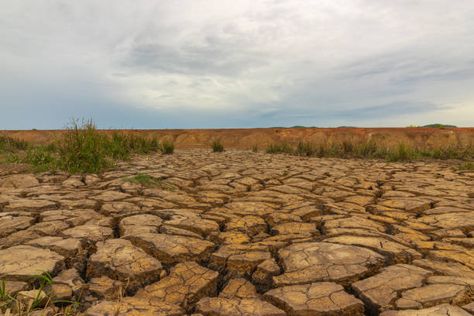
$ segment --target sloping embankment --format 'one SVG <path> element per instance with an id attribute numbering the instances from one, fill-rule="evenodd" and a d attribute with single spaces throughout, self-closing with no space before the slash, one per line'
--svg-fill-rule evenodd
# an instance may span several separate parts
<path id="1" fill-rule="evenodd" d="M 155 136 L 161 139 L 166 139 L 174 141 L 177 148 L 208 148 L 213 140 L 219 139 L 226 148 L 249 149 L 256 145 L 261 148 L 273 143 L 284 143 L 295 144 L 301 141 L 310 142 L 316 144 L 327 142 L 362 142 L 370 140 L 389 145 L 395 145 L 400 143 L 420 147 L 442 147 L 451 145 L 474 146 L 474 128 L 448 128 L 444 129 L 436 128 L 254 128 L 252 129 L 202 129 L 158 130 L 120 130 L 124 132 Z M 35 143 L 48 143 L 57 138 L 64 132 L 60 130 L 24 130 L 22 131 L 8 131 L 0 132 L 12 137 Z M 115 130 L 103 130 L 104 133 L 113 133 Z"/>

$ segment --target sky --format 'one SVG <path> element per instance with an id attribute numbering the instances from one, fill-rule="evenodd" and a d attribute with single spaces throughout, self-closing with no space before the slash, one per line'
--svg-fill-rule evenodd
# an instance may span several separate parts
<path id="1" fill-rule="evenodd" d="M 474 127 L 474 0 L 143 0 L 0 0 L 0 129 L 61 129 L 73 118 L 93 119 L 100 128 L 216 128 L 290 126 L 298 125 L 323 127 L 352 126 L 368 127 L 422 125 L 436 122 Z"/>

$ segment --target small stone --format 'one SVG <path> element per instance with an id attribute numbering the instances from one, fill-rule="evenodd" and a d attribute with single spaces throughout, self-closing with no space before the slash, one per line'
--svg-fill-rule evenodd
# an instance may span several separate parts
<path id="1" fill-rule="evenodd" d="M 271 290 L 265 293 L 264 297 L 269 301 L 275 305 L 286 311 L 288 315 L 301 316 L 312 315 L 316 316 L 321 315 L 342 315 L 340 316 L 364 315 L 364 307 L 363 302 L 345 292 L 343 287 L 335 283 L 323 282 L 321 283 L 314 283 L 302 285 L 286 286 Z"/>
<path id="2" fill-rule="evenodd" d="M 227 270 L 229 273 L 229 277 L 233 277 L 250 276 L 261 262 L 272 258 L 267 246 L 261 245 L 229 244 L 231 245 L 225 245 L 211 255 L 210 267 L 222 271 Z"/>
<path id="3" fill-rule="evenodd" d="M 425 286 L 408 290 L 403 292 L 401 298 L 395 302 L 395 306 L 400 309 L 415 309 L 434 306 L 444 303 L 449 303 L 455 305 L 463 305 L 471 301 L 468 288 L 465 286 L 453 284 L 430 284 Z"/>
<path id="4" fill-rule="evenodd" d="M 153 233 L 157 233 L 159 228 L 162 223 L 162 219 L 157 216 L 146 214 L 141 214 L 139 215 L 135 215 L 123 218 L 120 222 L 119 226 L 120 234 L 121 236 L 152 232 Z"/>
<path id="5" fill-rule="evenodd" d="M 286 316 L 286 313 L 282 310 L 266 302 L 259 299 L 234 299 L 210 297 L 202 298 L 197 304 L 196 307 L 197 312 L 201 313 L 206 316 Z"/>
<path id="6" fill-rule="evenodd" d="M 219 241 L 223 243 L 224 244 L 242 244 L 250 242 L 250 237 L 246 234 L 241 232 L 235 231 L 229 231 L 225 232 L 220 232 L 217 237 Z"/>
<path id="7" fill-rule="evenodd" d="M 1 217 L 0 218 L 0 238 L 6 237 L 7 236 L 17 231 L 21 230 L 26 229 L 32 225 L 34 221 L 34 217 L 24 216 L 19 216 L 15 217 L 11 216 L 3 216 Z"/>
<path id="8" fill-rule="evenodd" d="M 97 225 L 86 224 L 86 225 L 77 226 L 66 230 L 61 233 L 66 236 L 84 240 L 94 243 L 99 241 L 103 241 L 113 237 L 113 232 L 111 228 Z"/>
<path id="9" fill-rule="evenodd" d="M 179 306 L 155 300 L 147 300 L 142 298 L 130 297 L 126 297 L 119 301 L 103 301 L 98 304 L 91 307 L 85 313 L 86 316 L 103 316 L 107 315 L 122 316 L 140 316 L 144 315 L 171 316 L 184 316 L 185 314 L 183 310 Z"/>
<path id="10" fill-rule="evenodd" d="M 138 291 L 136 297 L 149 299 L 154 299 L 173 304 L 180 305 L 186 309 L 194 304 L 202 297 L 214 295 L 216 291 L 217 283 L 218 273 L 209 269 L 203 267 L 194 262 L 184 262 L 178 264 L 173 268 L 168 276 L 157 282 L 147 286 L 143 289 Z"/>
<path id="11" fill-rule="evenodd" d="M 30 246 L 16 246 L 1 250 L 0 251 L 0 275 L 2 279 L 22 281 L 31 281 L 32 278 L 43 273 L 49 273 L 53 275 L 64 267 L 64 257 L 56 253 L 46 249 L 43 249 Z"/>
<path id="12" fill-rule="evenodd" d="M 249 298 L 257 298 L 258 296 L 255 286 L 246 280 L 241 278 L 231 279 L 220 293 L 219 296 L 220 297 L 233 299 L 232 298 L 242 299 Z"/>
<path id="13" fill-rule="evenodd" d="M 422 257 L 421 254 L 405 245 L 383 238 L 376 237 L 356 236 L 345 235 L 343 236 L 334 237 L 325 239 L 326 242 L 330 242 L 351 245 L 359 246 L 363 246 L 369 248 L 385 255 L 391 262 L 396 263 L 406 263 L 410 262 L 415 259 L 419 259 Z"/>
<path id="14" fill-rule="evenodd" d="M 359 279 L 377 270 L 383 265 L 384 261 L 382 256 L 368 249 L 359 247 L 322 242 L 308 242 L 306 243 L 296 243 L 280 250 L 279 255 L 285 272 L 281 275 L 273 277 L 274 282 L 276 286 L 290 285 L 308 283 L 318 281 L 336 281 L 344 283 L 348 283 Z"/>
<path id="15" fill-rule="evenodd" d="M 258 265 L 255 271 L 252 275 L 252 280 L 258 284 L 262 285 L 271 286 L 273 282 L 272 278 L 277 275 L 281 273 L 279 265 L 277 264 L 273 258 L 264 261 Z"/>
<path id="16" fill-rule="evenodd" d="M 34 175 L 30 174 L 20 174 L 16 175 L 13 175 L 0 179 L 0 188 L 10 188 L 14 189 L 21 188 L 28 188 L 33 187 L 39 185 L 39 181 L 38 180 Z"/>
<path id="17" fill-rule="evenodd" d="M 376 275 L 352 284 L 352 288 L 355 290 L 359 297 L 367 303 L 373 311 L 382 311 L 391 308 L 394 301 L 396 299 L 399 292 L 405 290 L 413 288 L 421 287 L 426 277 L 430 276 L 432 272 L 414 266 L 402 264 L 398 264 L 396 265 L 387 267 L 380 273 Z"/>
<path id="18" fill-rule="evenodd" d="M 234 230 L 243 232 L 251 236 L 255 235 L 261 232 L 265 232 L 267 228 L 267 225 L 263 219 L 259 217 L 250 215 L 239 218 L 232 219 L 226 226 L 225 230 L 230 231 Z"/>
<path id="19" fill-rule="evenodd" d="M 111 278 L 104 276 L 100 276 L 102 277 L 94 278 L 90 279 L 88 286 L 89 291 L 95 296 L 101 299 L 110 300 L 117 300 L 121 297 L 124 290 L 124 284 L 120 281 L 109 279 Z"/>
<path id="20" fill-rule="evenodd" d="M 214 245 L 212 242 L 195 238 L 180 236 L 162 234 L 144 233 L 143 234 L 131 235 L 124 237 L 129 240 L 135 245 L 141 248 L 165 264 L 170 264 L 192 260 L 200 261 L 209 258 L 210 253 Z"/>
<path id="21" fill-rule="evenodd" d="M 122 239 L 111 239 L 97 243 L 97 252 L 90 257 L 87 272 L 87 277 L 99 277 L 105 275 L 128 284 L 127 289 L 133 291 L 142 286 L 148 284 L 157 280 L 162 270 L 161 262 L 146 253 L 141 249 L 133 245 L 130 241 Z"/>
<path id="22" fill-rule="evenodd" d="M 319 232 L 316 227 L 316 224 L 312 223 L 289 222 L 289 223 L 280 224 L 273 227 L 272 230 L 275 234 L 294 234 L 309 233 L 315 235 L 319 235 Z"/>
<path id="23" fill-rule="evenodd" d="M 38 212 L 46 210 L 56 209 L 57 207 L 55 202 L 46 200 L 36 200 L 30 199 L 24 198 L 26 199 L 21 199 L 11 200 L 8 205 L 4 205 L 4 211 L 9 212 L 21 211 L 24 212 Z"/>
<path id="24" fill-rule="evenodd" d="M 73 296 L 82 294 L 80 293 L 84 285 L 84 282 L 76 269 L 69 269 L 63 271 L 57 276 L 53 278 L 53 283 L 51 287 L 52 294 L 56 299 L 63 300 L 70 300 Z"/>
<path id="25" fill-rule="evenodd" d="M 460 307 L 447 304 L 442 304 L 440 305 L 423 309 L 406 310 L 400 311 L 392 310 L 386 311 L 380 314 L 380 316 L 444 316 L 448 315 L 453 316 L 470 316 L 471 314 L 467 312 Z"/>

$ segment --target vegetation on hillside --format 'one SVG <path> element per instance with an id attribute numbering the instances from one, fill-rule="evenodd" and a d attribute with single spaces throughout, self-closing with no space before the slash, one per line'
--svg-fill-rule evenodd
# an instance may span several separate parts
<path id="1" fill-rule="evenodd" d="M 107 135 L 98 131 L 93 121 L 81 121 L 73 120 L 69 125 L 61 138 L 48 145 L 33 145 L 4 136 L 0 137 L 0 152 L 8 162 L 23 163 L 31 164 L 35 171 L 61 170 L 73 173 L 97 173 L 112 167 L 116 161 L 127 160 L 134 154 L 147 154 L 161 151 L 166 154 L 172 154 L 174 150 L 174 144 L 170 142 L 164 142 L 161 146 L 157 138 L 116 132 L 111 135 Z"/>
<path id="2" fill-rule="evenodd" d="M 402 143 L 395 146 L 386 146 L 373 141 L 368 141 L 364 142 L 349 142 L 333 143 L 315 144 L 308 142 L 299 142 L 296 146 L 292 146 L 286 143 L 280 143 L 270 144 L 265 152 L 275 154 L 282 153 L 310 157 L 326 157 L 383 159 L 390 161 L 406 161 L 426 158 L 439 159 L 452 159 L 469 160 L 474 159 L 474 146 L 465 147 L 455 146 L 454 145 L 435 148 L 418 148 Z"/>
<path id="3" fill-rule="evenodd" d="M 60 138 L 47 145 L 35 145 L 0 134 L 0 160 L 15 163 L 23 163 L 31 165 L 36 172 L 60 170 L 72 173 L 99 173 L 112 167 L 118 161 L 128 160 L 133 155 L 155 153 L 160 151 L 164 154 L 174 154 L 174 143 L 167 141 L 160 143 L 156 137 L 148 137 L 135 134 L 120 132 L 109 134 L 98 131 L 93 121 L 85 121 L 79 122 L 75 120 L 70 123 L 65 132 Z M 367 158 L 372 159 L 384 159 L 388 161 L 407 161 L 421 159 L 457 159 L 469 162 L 463 167 L 468 170 L 472 167 L 472 163 L 468 163 L 474 159 L 474 146 L 463 147 L 454 145 L 448 145 L 434 148 L 424 147 L 416 147 L 402 143 L 393 146 L 389 146 L 374 141 L 356 142 L 346 141 L 342 142 L 329 142 L 318 144 L 307 142 L 300 142 L 294 146 L 288 143 L 274 143 L 269 145 L 265 151 L 271 154 L 281 153 L 309 157 Z M 212 151 L 217 153 L 225 151 L 220 139 L 215 139 L 211 145 Z M 255 153 L 259 150 L 256 144 L 252 149 Z"/>

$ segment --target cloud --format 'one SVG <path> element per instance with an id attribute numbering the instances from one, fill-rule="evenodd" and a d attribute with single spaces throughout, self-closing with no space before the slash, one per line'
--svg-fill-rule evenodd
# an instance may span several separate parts
<path id="1" fill-rule="evenodd" d="M 435 121 L 473 126 L 474 93 L 470 91 L 474 83 L 474 10 L 468 1 L 430 0 L 411 1 L 335 0 L 308 1 L 304 0 L 211 0 L 154 1 L 150 0 L 84 0 L 79 2 L 60 0 L 18 0 L 0 4 L 0 128 L 61 128 L 65 119 L 75 116 L 94 117 L 102 127 L 239 127 L 287 125 L 403 125 L 422 123 L 428 118 Z"/>

